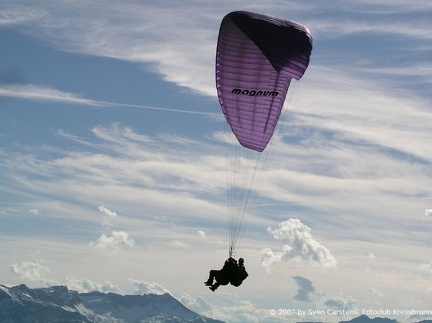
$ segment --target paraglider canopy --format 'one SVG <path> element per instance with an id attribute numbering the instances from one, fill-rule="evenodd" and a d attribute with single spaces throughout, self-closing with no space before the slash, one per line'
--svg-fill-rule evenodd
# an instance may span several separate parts
<path id="1" fill-rule="evenodd" d="M 294 22 L 259 14 L 242 11 L 230 12 L 223 18 L 219 32 L 216 59 L 216 85 L 219 99 L 223 113 L 234 134 L 242 146 L 260 152 L 265 149 L 272 136 L 281 113 L 291 79 L 299 80 L 303 75 L 309 63 L 312 47 L 312 36 L 306 27 Z"/>
<path id="2" fill-rule="evenodd" d="M 292 79 L 299 80 L 305 72 L 309 64 L 312 47 L 312 36 L 305 26 L 291 21 L 245 11 L 236 11 L 228 14 L 222 20 L 219 32 L 216 56 L 216 85 L 219 101 L 230 131 L 235 135 L 233 143 L 227 145 L 228 191 L 229 253 L 230 257 L 234 254 L 248 219 L 248 214 L 253 205 L 266 165 L 269 149 L 266 149 L 274 133 Z"/>

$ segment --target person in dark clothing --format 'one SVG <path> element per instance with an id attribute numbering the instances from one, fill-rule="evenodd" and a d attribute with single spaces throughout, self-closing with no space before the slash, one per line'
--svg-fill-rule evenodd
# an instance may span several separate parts
<path id="1" fill-rule="evenodd" d="M 235 270 L 237 266 L 237 262 L 234 258 L 230 257 L 230 258 L 226 260 L 222 269 L 220 270 L 210 270 L 209 277 L 205 284 L 207 286 L 213 291 L 214 291 L 221 285 L 226 285 L 230 282 L 230 278 L 232 277 Z"/>
<path id="2" fill-rule="evenodd" d="M 234 286 L 238 287 L 248 275 L 245 269 L 244 262 L 243 258 L 240 258 L 238 264 L 234 258 L 230 257 L 230 258 L 226 260 L 224 265 L 221 270 L 211 270 L 209 274 L 209 279 L 205 283 L 213 292 L 221 285 L 226 285 L 230 283 Z"/>
<path id="3" fill-rule="evenodd" d="M 230 280 L 230 284 L 236 287 L 240 286 L 244 280 L 248 277 L 248 273 L 246 271 L 244 264 L 244 260 L 243 258 L 239 258 L 238 265 L 233 275 Z"/>

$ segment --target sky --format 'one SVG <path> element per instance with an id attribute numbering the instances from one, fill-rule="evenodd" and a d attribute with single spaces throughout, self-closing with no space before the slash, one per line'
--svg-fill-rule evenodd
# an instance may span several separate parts
<path id="1" fill-rule="evenodd" d="M 61 284 L 81 292 L 96 290 L 129 294 L 169 292 L 195 312 L 231 322 L 337 321 L 362 315 L 391 317 L 405 322 L 426 318 L 432 299 L 432 191 L 432 92 L 432 3 L 428 0 L 337 0 L 157 1 L 5 0 L 0 6 L 0 284 L 12 286 L 24 283 L 33 288 Z M 216 94 L 214 68 L 217 37 L 222 17 L 234 10 L 246 10 L 296 21 L 309 27 L 314 41 L 310 65 L 303 78 L 291 86 L 279 132 L 274 138 L 268 164 L 236 256 L 244 258 L 249 276 L 241 287 L 225 286 L 213 293 L 203 284 L 210 269 L 220 269 L 228 255 L 226 143 L 227 130 Z"/>

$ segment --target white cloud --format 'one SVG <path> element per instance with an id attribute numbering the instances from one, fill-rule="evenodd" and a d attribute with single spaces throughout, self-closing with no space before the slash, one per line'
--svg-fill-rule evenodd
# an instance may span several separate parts
<path id="1" fill-rule="evenodd" d="M 329 250 L 313 238 L 311 232 L 312 230 L 298 219 L 291 218 L 290 220 L 279 223 L 279 228 L 273 230 L 269 227 L 267 232 L 270 232 L 276 240 L 280 240 L 284 243 L 282 252 L 278 252 L 274 253 L 270 248 L 263 249 L 261 259 L 261 265 L 268 270 L 270 266 L 279 262 L 287 262 L 291 260 L 303 260 L 307 261 L 314 266 L 325 268 L 336 268 L 337 261 L 331 254 Z"/>
<path id="2" fill-rule="evenodd" d="M 202 238 L 206 238 L 206 233 L 204 231 L 200 230 L 197 231 L 198 235 Z"/>
<path id="3" fill-rule="evenodd" d="M 29 212 L 33 215 L 38 215 L 39 214 L 39 210 L 37 209 L 31 209 Z"/>
<path id="4" fill-rule="evenodd" d="M 432 209 L 429 209 L 425 210 L 425 216 L 428 217 L 432 217 Z"/>
<path id="5" fill-rule="evenodd" d="M 134 247 L 135 243 L 134 239 L 129 237 L 128 233 L 121 231 L 113 231 L 110 236 L 102 234 L 96 242 L 90 242 L 90 246 L 94 247 L 97 249 L 105 250 L 110 252 L 114 252 L 118 251 L 123 247 Z"/>
<path id="6" fill-rule="evenodd" d="M 84 278 L 66 277 L 67 282 L 66 284 L 69 289 L 82 293 L 97 291 L 105 293 L 110 292 L 118 293 L 119 289 L 109 281 L 102 282 L 102 283 L 89 280 L 90 279 Z"/>
<path id="7" fill-rule="evenodd" d="M 104 214 L 103 221 L 102 225 L 107 228 L 110 228 L 114 226 L 113 221 L 117 216 L 116 212 L 109 209 L 104 206 L 99 206 L 98 208 L 100 212 Z"/>
<path id="8" fill-rule="evenodd" d="M 25 261 L 20 263 L 15 263 L 10 266 L 10 270 L 13 274 L 18 275 L 21 279 L 25 279 L 34 282 L 41 283 L 45 285 L 49 285 L 52 280 L 48 278 L 51 273 L 48 267 L 36 262 Z"/>
<path id="9" fill-rule="evenodd" d="M 148 294 L 152 294 L 161 295 L 167 293 L 171 294 L 171 292 L 167 289 L 158 283 L 152 282 L 141 281 L 133 279 L 128 279 L 134 284 L 135 288 L 133 294 L 137 295 Z"/>
<path id="10" fill-rule="evenodd" d="M 282 257 L 282 255 L 280 254 L 276 254 L 269 248 L 264 248 L 262 251 L 261 260 L 260 258 L 261 264 L 261 266 L 267 270 L 268 271 L 270 271 L 270 267 L 275 264 L 280 262 Z"/>

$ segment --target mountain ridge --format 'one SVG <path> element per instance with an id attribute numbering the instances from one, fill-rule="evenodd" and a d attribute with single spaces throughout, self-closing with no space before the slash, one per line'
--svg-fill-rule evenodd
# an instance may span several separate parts
<path id="1" fill-rule="evenodd" d="M 113 293 L 92 292 L 86 293 L 80 293 L 70 290 L 65 286 L 55 286 L 43 288 L 30 288 L 22 284 L 17 286 L 9 287 L 0 284 L 0 321 L 5 323 L 22 322 L 66 322 L 70 323 L 81 322 L 101 322 L 105 323 L 116 322 L 169 322 L 184 323 L 188 322 L 199 323 L 224 323 L 221 321 L 203 316 L 192 311 L 182 304 L 170 294 L 166 293 L 162 295 L 151 294 L 141 295 L 121 295 Z"/>

